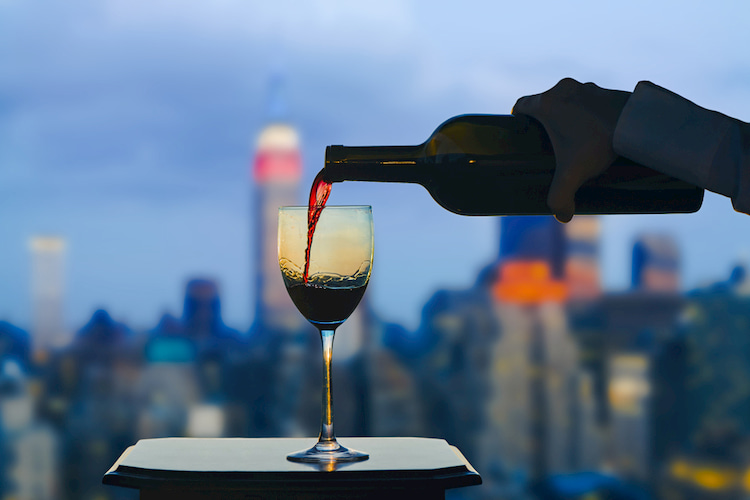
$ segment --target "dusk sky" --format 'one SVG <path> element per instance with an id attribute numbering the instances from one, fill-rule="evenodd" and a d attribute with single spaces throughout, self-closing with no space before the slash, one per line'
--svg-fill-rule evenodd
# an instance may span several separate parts
<path id="1" fill-rule="evenodd" d="M 299 202 L 322 164 L 327 144 L 368 145 L 421 143 L 443 120 L 461 113 L 508 113 L 519 96 L 544 91 L 565 76 L 630 91 L 639 80 L 649 79 L 703 106 L 750 121 L 750 3 L 743 1 L 495 1 L 259 2 L 244 0 L 0 0 L 0 317 L 28 329 L 31 325 L 29 237 L 39 234 L 61 235 L 68 241 L 66 315 L 70 328 L 79 328 L 99 306 L 135 328 L 152 328 L 164 311 L 180 315 L 186 279 L 196 276 L 216 278 L 221 286 L 225 322 L 244 331 L 252 321 L 251 226 L 252 187 L 249 172 L 256 135 L 268 121 L 268 86 L 273 74 L 283 75 L 286 116 L 300 131 L 305 171 Z M 436 289 L 470 287 L 479 269 L 494 259 L 498 246 L 498 218 L 465 218 L 443 211 L 420 186 L 348 183 L 335 186 L 329 204 L 372 204 L 377 251 L 368 297 L 379 316 L 415 329 L 423 304 Z M 604 216 L 602 227 L 603 280 L 609 291 L 628 286 L 632 240 L 642 231 L 674 234 L 682 253 L 683 288 L 688 289 L 727 277 L 734 262 L 750 260 L 750 217 L 735 213 L 726 198 L 708 194 L 700 212 L 688 216 Z"/>

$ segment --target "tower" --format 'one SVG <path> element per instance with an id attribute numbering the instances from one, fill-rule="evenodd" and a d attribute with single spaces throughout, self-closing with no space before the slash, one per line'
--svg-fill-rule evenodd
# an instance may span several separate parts
<path id="1" fill-rule="evenodd" d="M 503 217 L 501 224 L 500 257 L 497 282 L 494 291 L 496 297 L 499 301 L 526 305 L 546 302 L 560 302 L 566 298 L 566 288 L 562 280 L 564 271 L 566 248 L 566 236 L 562 225 L 549 216 Z"/>
<path id="2" fill-rule="evenodd" d="M 639 237 L 633 247 L 632 268 L 632 277 L 631 284 L 634 289 L 652 292 L 675 293 L 679 291 L 679 250 L 675 242 L 669 235 L 659 234 L 647 234 Z"/>
<path id="3" fill-rule="evenodd" d="M 599 236 L 600 230 L 598 217 L 592 216 L 578 215 L 565 226 L 565 231 L 567 242 L 567 255 L 565 261 L 565 277 L 568 293 L 568 300 L 575 301 L 589 301 L 595 299 L 601 295 L 601 289 L 599 267 Z"/>
<path id="4" fill-rule="evenodd" d="M 491 455 L 493 449 L 504 449 L 504 466 L 534 481 L 542 480 L 550 473 L 565 471 L 570 465 L 574 454 L 575 414 L 577 402 L 571 395 L 577 394 L 580 381 L 577 365 L 577 348 L 567 325 L 564 305 L 569 293 L 565 281 L 567 242 L 564 227 L 549 216 L 532 217 L 506 217 L 501 220 L 500 259 L 492 291 L 495 302 L 494 309 L 500 324 L 500 336 L 491 348 L 492 370 L 487 411 L 493 423 L 485 442 Z"/>
<path id="5" fill-rule="evenodd" d="M 34 349 L 38 351 L 44 351 L 64 345 L 70 340 L 64 328 L 63 306 L 64 294 L 64 260 L 66 244 L 64 238 L 47 236 L 36 236 L 31 239 L 30 246 L 32 257 L 32 267 L 31 284 L 33 313 L 33 329 Z"/>
<path id="6" fill-rule="evenodd" d="M 285 123 L 273 123 L 264 128 L 258 137 L 256 154 L 253 166 L 253 179 L 255 183 L 255 208 L 253 216 L 255 224 L 254 239 L 256 247 L 256 270 L 255 295 L 256 299 L 254 329 L 294 330 L 299 329 L 303 320 L 295 309 L 284 287 L 278 264 L 277 239 L 278 207 L 297 203 L 299 183 L 302 171 L 298 134 L 294 128 Z"/>

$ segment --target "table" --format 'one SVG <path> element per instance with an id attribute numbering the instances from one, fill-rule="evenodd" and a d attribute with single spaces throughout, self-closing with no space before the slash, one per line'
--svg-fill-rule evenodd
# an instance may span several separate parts
<path id="1" fill-rule="evenodd" d="M 382 498 L 393 500 L 412 499 L 445 499 L 445 489 L 481 484 L 481 477 L 457 449 L 441 439 L 415 438 L 340 438 L 342 445 L 370 453 L 370 460 L 339 465 L 335 469 L 287 461 L 285 455 L 314 445 L 315 438 L 165 438 L 141 440 L 127 449 L 103 477 L 103 484 L 138 489 L 142 500 L 205 500 L 209 499 L 236 500 L 329 500 L 338 499 L 371 500 Z"/>

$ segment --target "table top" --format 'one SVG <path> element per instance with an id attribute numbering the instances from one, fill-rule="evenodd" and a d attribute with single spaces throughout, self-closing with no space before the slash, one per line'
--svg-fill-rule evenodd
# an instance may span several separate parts
<path id="1" fill-rule="evenodd" d="M 196 485 L 208 489 L 236 489 L 256 487 L 271 487 L 282 484 L 286 487 L 297 485 L 302 488 L 365 484 L 371 487 L 379 483 L 406 485 L 423 483 L 435 487 L 450 488 L 481 484 L 481 478 L 457 449 L 441 439 L 417 438 L 340 438 L 339 442 L 344 446 L 369 453 L 371 458 L 364 461 L 341 464 L 333 470 L 326 470 L 316 465 L 292 462 L 285 458 L 289 453 L 309 448 L 316 442 L 316 438 L 164 438 L 141 440 L 126 450 L 103 478 L 104 484 L 134 488 L 184 488 Z"/>

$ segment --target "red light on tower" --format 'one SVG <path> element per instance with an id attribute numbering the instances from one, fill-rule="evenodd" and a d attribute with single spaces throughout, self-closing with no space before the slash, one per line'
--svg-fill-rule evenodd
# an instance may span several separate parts
<path id="1" fill-rule="evenodd" d="M 265 184 L 270 182 L 281 183 L 297 183 L 301 177 L 302 169 L 301 156 L 299 152 L 299 137 L 295 129 L 285 124 L 272 124 L 263 129 L 258 139 L 256 155 L 253 166 L 253 178 L 257 184 Z"/>

